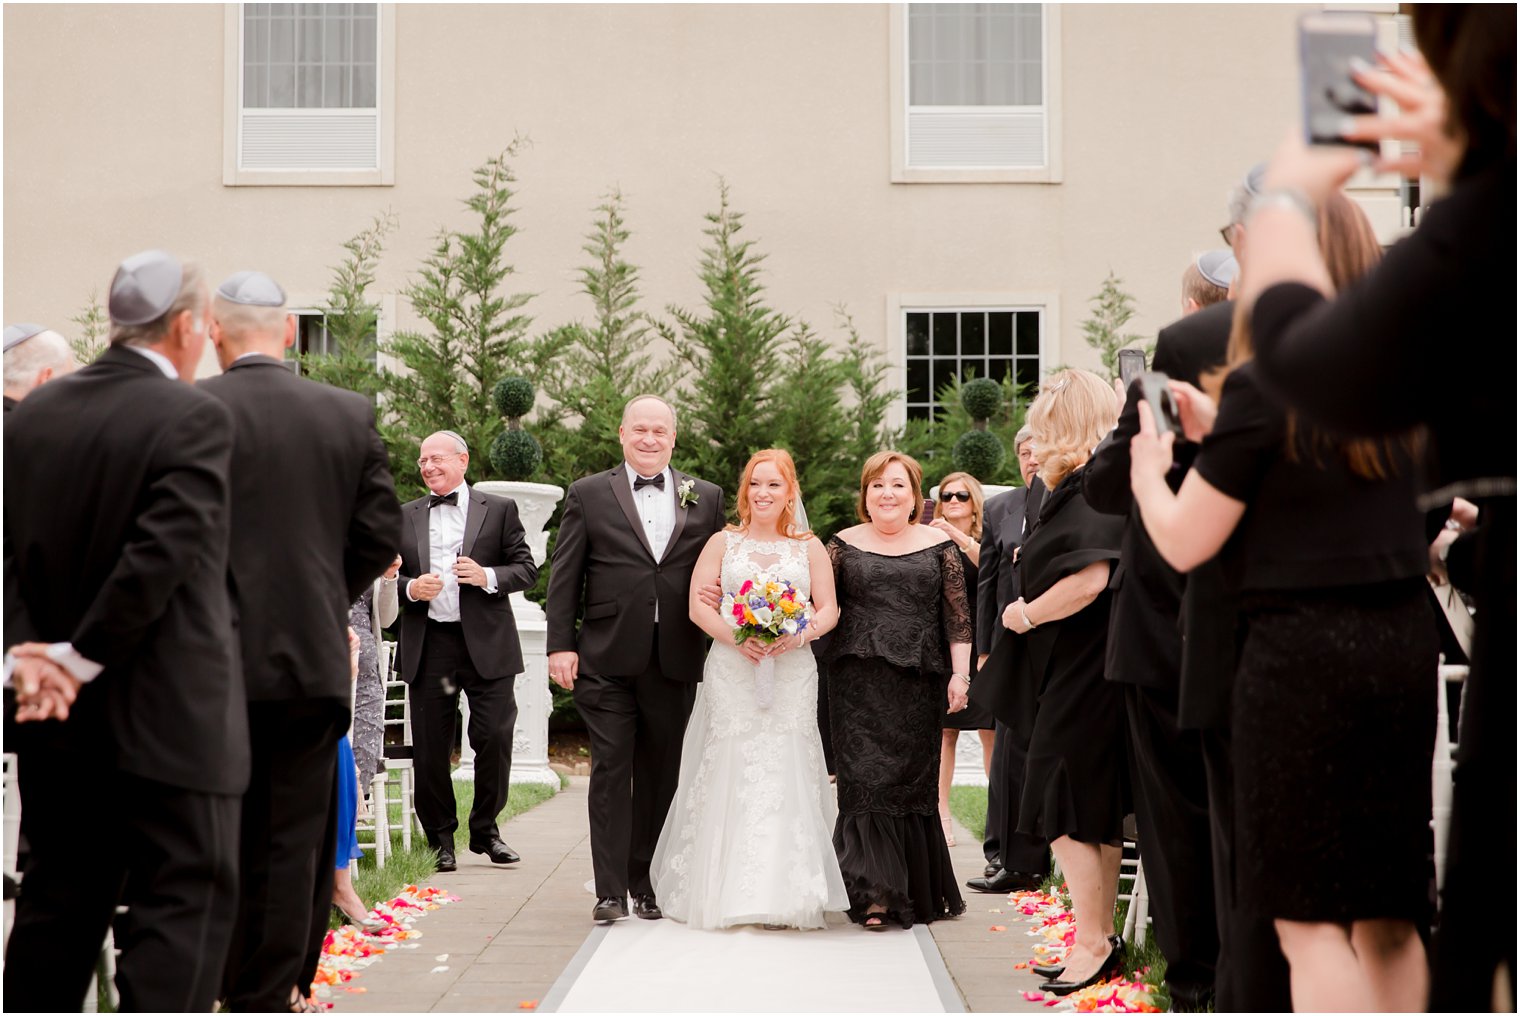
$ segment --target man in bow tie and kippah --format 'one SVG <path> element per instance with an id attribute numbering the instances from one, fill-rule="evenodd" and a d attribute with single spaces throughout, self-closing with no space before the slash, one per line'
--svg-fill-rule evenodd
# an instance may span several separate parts
<path id="1" fill-rule="evenodd" d="M 417 782 L 415 808 L 429 843 L 437 850 L 438 871 L 456 869 L 454 837 L 458 824 L 450 770 L 460 692 L 467 694 L 470 712 L 467 734 L 475 753 L 474 797 L 469 820 L 469 849 L 496 864 L 515 864 L 521 857 L 502 841 L 496 819 L 507 803 L 516 707 L 514 679 L 523 669 L 522 653 L 508 594 L 533 587 L 538 575 L 514 501 L 484 493 L 464 482 L 470 454 L 461 435 L 442 430 L 422 441 L 418 464 L 429 494 L 406 504 L 401 554 L 401 675 L 408 685 Z"/>
<path id="2" fill-rule="evenodd" d="M 628 916 L 627 896 L 632 892 L 635 915 L 649 920 L 662 917 L 650 880 L 651 858 L 678 783 L 682 739 L 704 666 L 705 636 L 690 620 L 688 599 L 693 567 L 706 541 L 724 526 L 723 492 L 716 486 L 669 468 L 676 437 L 676 413 L 665 399 L 645 394 L 627 402 L 619 432 L 626 461 L 612 470 L 577 480 L 569 489 L 556 543 L 547 600 L 549 670 L 551 679 L 572 693 L 591 738 L 592 770 L 588 804 L 596 896 L 592 919 L 608 923 Z"/>

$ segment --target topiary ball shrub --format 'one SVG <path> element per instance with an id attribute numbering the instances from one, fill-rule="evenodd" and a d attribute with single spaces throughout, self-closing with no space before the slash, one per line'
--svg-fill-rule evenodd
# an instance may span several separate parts
<path id="1" fill-rule="evenodd" d="M 952 459 L 955 469 L 969 473 L 982 482 L 989 482 L 1003 463 L 1005 451 L 1001 441 L 992 432 L 972 430 L 965 433 L 955 443 L 952 450 Z"/>
<path id="2" fill-rule="evenodd" d="M 1001 385 L 989 378 L 975 378 L 965 383 L 961 389 L 961 400 L 964 409 L 973 420 L 984 421 L 995 415 L 1001 406 L 1003 393 Z"/>
<path id="3" fill-rule="evenodd" d="M 493 390 L 493 396 L 496 407 L 503 417 L 510 419 L 520 418 L 531 412 L 535 399 L 535 388 L 525 377 L 505 377 L 498 381 Z"/>
<path id="4" fill-rule="evenodd" d="M 490 450 L 490 460 L 495 469 L 509 481 L 527 481 L 536 473 L 543 459 L 542 449 L 536 438 L 526 431 L 508 429 L 499 433 L 492 443 Z"/>

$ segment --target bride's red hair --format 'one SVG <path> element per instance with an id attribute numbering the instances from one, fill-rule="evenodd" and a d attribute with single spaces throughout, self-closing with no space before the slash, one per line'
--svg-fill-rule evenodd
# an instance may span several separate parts
<path id="1" fill-rule="evenodd" d="M 782 534 L 798 540 L 806 540 L 812 536 L 811 530 L 797 531 L 795 503 L 799 493 L 798 477 L 794 461 L 785 449 L 765 449 L 754 453 L 746 465 L 740 479 L 737 503 L 738 524 L 726 528 L 737 531 L 748 528 L 751 514 L 749 499 L 749 486 L 756 468 L 761 463 L 770 462 L 775 466 L 787 488 L 786 500 L 777 522 L 777 529 Z"/>

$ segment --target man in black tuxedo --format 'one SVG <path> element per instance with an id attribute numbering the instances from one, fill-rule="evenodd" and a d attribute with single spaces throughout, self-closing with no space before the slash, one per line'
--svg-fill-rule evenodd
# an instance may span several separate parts
<path id="1" fill-rule="evenodd" d="M 417 782 L 416 811 L 429 843 L 437 850 L 437 870 L 456 870 L 454 835 L 458 826 L 450 765 L 457 730 L 459 693 L 467 693 L 470 710 L 467 734 L 475 753 L 474 799 L 469 817 L 469 849 L 497 864 L 517 863 L 521 857 L 502 841 L 497 820 L 508 799 L 513 733 L 517 712 L 514 679 L 523 669 L 523 657 L 508 594 L 532 588 L 538 575 L 514 501 L 475 490 L 464 481 L 470 455 L 463 439 L 451 430 L 431 434 L 420 447 L 419 468 L 430 493 L 403 506 L 406 521 L 401 548 L 401 674 L 408 685 Z"/>
<path id="2" fill-rule="evenodd" d="M 1105 676 L 1125 685 L 1137 827 L 1157 939 L 1168 962 L 1166 979 L 1174 999 L 1196 1008 L 1212 1002 L 1222 1011 L 1287 1009 L 1287 970 L 1268 922 L 1252 921 L 1233 908 L 1231 804 L 1228 768 L 1228 688 L 1234 674 L 1233 617 L 1227 610 L 1228 594 L 1212 561 L 1183 578 L 1157 554 L 1134 505 L 1130 484 L 1130 440 L 1138 430 L 1139 383 L 1132 383 L 1114 431 L 1097 447 L 1084 474 L 1084 495 L 1095 510 L 1128 516 L 1119 563 L 1109 585 L 1115 592 Z M 1234 305 L 1227 301 L 1208 306 L 1160 330 L 1153 369 L 1194 385 L 1224 368 Z M 1198 447 L 1178 440 L 1171 483 L 1179 486 Z M 1184 597 L 1207 604 L 1209 616 L 1184 617 Z"/>
<path id="3" fill-rule="evenodd" d="M 1027 738 L 1000 719 L 996 723 L 989 787 L 984 849 L 989 863 L 983 875 L 965 882 L 972 891 L 998 894 L 1037 887 L 1049 872 L 1049 846 L 1042 838 L 1016 832 L 1027 750 Z M 1019 596 L 1018 555 L 1026 529 L 1026 514 L 1032 498 L 1036 513 L 1043 487 L 1037 483 L 1038 464 L 1033 457 L 1032 434 L 1026 426 L 1014 438 L 1024 486 L 996 495 L 985 504 L 977 599 L 977 646 L 982 649 L 978 669 L 984 666 L 993 643 L 1004 634 L 1001 619 L 1004 609 Z M 987 681 L 999 680 L 998 675 L 986 674 Z"/>
<path id="4" fill-rule="evenodd" d="M 325 933 L 334 877 L 337 748 L 350 720 L 351 686 L 346 633 L 349 606 L 392 561 L 400 536 L 400 510 L 371 402 L 361 395 L 299 378 L 284 364 L 283 353 L 294 342 L 295 318 L 286 312 L 284 291 L 264 273 L 241 272 L 224 281 L 214 294 L 212 339 L 224 373 L 197 386 L 229 408 L 234 421 L 229 572 L 242 657 L 252 755 L 252 777 L 243 801 L 241 879 L 237 926 L 227 966 L 227 1002 L 232 1011 L 266 1011 L 289 1007 L 293 986 L 304 999 L 310 990 L 312 939 Z"/>
<path id="5" fill-rule="evenodd" d="M 4 969 L 6 1007 L 17 1011 L 79 1011 L 115 909 L 123 901 L 132 908 L 115 941 L 122 951 L 116 980 L 124 1011 L 209 1012 L 218 991 L 236 900 L 239 800 L 250 775 L 246 707 L 227 585 L 232 418 L 224 405 L 191 385 L 210 321 L 209 295 L 199 270 L 159 250 L 124 260 L 109 290 L 110 346 L 97 361 L 63 380 L 43 385 L 7 416 L 4 431 L 5 530 L 4 547 L 6 672 L 17 689 L 19 778 L 32 848 Z"/>
<path id="6" fill-rule="evenodd" d="M 675 412 L 663 398 L 639 395 L 626 404 L 619 432 L 626 460 L 614 469 L 577 480 L 569 489 L 554 552 L 547 606 L 550 677 L 573 695 L 591 736 L 592 773 L 588 806 L 597 899 L 593 920 L 610 922 L 627 916 L 630 889 L 639 918 L 661 917 L 648 871 L 657 840 L 677 785 L 682 737 L 704 666 L 705 636 L 688 618 L 691 572 L 706 541 L 724 526 L 723 492 L 717 486 L 669 468 L 676 435 Z"/>

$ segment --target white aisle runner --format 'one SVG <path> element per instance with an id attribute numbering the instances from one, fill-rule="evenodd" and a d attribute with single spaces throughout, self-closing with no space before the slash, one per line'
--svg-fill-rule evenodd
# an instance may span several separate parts
<path id="1" fill-rule="evenodd" d="M 710 931 L 693 930 L 673 920 L 646 921 L 631 919 L 596 928 L 541 1003 L 540 1011 L 575 1012 L 960 1012 L 965 1011 L 927 927 L 871 933 L 849 923 L 832 924 L 822 931 L 769 931 L 753 928 Z"/>

